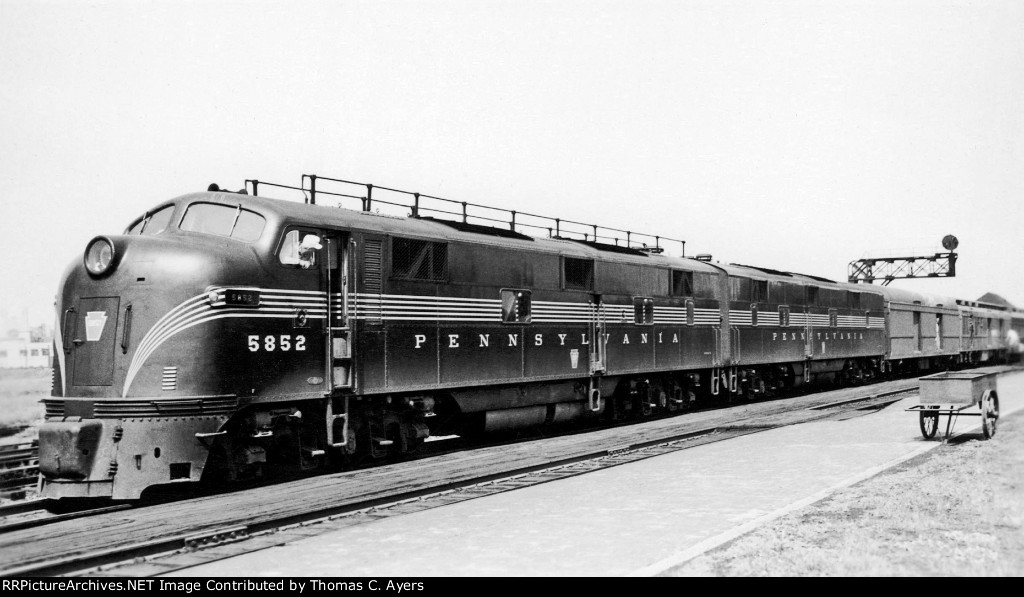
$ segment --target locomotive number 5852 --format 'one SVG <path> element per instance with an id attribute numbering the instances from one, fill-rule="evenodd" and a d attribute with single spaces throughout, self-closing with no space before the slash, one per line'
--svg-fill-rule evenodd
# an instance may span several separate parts
<path id="1" fill-rule="evenodd" d="M 294 346 L 292 343 L 292 336 L 287 334 L 278 336 L 268 335 L 263 338 L 261 343 L 261 336 L 257 335 L 248 335 L 248 349 L 252 352 L 256 352 L 262 349 L 268 352 L 277 350 L 288 351 L 293 349 L 297 351 L 306 351 L 305 343 L 306 339 L 304 335 L 297 335 L 294 339 Z"/>

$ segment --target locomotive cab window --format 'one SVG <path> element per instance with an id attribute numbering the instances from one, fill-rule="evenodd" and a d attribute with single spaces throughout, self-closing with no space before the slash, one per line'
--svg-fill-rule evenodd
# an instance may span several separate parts
<path id="1" fill-rule="evenodd" d="M 652 325 L 654 308 L 653 299 L 648 297 L 633 297 L 634 315 L 634 323 L 637 325 Z"/>
<path id="2" fill-rule="evenodd" d="M 170 222 L 174 209 L 175 205 L 170 205 L 151 213 L 147 212 L 142 218 L 131 226 L 125 233 L 129 235 L 154 235 L 164 231 Z"/>
<path id="3" fill-rule="evenodd" d="M 505 323 L 530 323 L 532 318 L 532 312 L 531 291 L 519 289 L 502 289 L 500 292 L 501 301 L 502 321 Z"/>
<path id="4" fill-rule="evenodd" d="M 282 242 L 279 254 L 280 263 L 287 266 L 291 266 L 303 269 L 313 268 L 318 262 L 318 255 L 323 246 L 322 242 L 319 236 L 311 231 L 293 229 L 286 233 Z"/>
<path id="5" fill-rule="evenodd" d="M 241 206 L 232 206 L 220 204 L 204 203 L 195 203 L 188 207 L 178 228 L 182 230 L 228 237 L 248 242 L 253 242 L 259 239 L 265 226 L 265 218 L 257 213 L 242 209 Z"/>

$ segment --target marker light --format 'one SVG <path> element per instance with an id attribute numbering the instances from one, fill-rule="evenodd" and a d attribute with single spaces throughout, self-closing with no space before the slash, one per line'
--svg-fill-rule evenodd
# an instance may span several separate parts
<path id="1" fill-rule="evenodd" d="M 97 237 L 91 241 L 87 247 L 85 254 L 85 265 L 88 271 L 94 275 L 101 275 L 107 273 L 111 268 L 114 258 L 114 247 L 112 242 L 108 239 L 104 237 Z"/>

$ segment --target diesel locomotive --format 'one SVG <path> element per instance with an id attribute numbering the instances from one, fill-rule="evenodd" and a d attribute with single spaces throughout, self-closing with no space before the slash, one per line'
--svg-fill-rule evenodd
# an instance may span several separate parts
<path id="1" fill-rule="evenodd" d="M 926 370 L 996 360 L 1019 348 L 1024 312 L 1003 306 L 919 294 L 891 288 L 836 283 L 820 277 L 667 254 L 659 237 L 647 244 L 624 238 L 563 232 L 559 219 L 546 234 L 526 234 L 514 211 L 501 227 L 488 217 L 473 223 L 465 211 L 427 213 L 416 193 L 404 218 L 375 212 L 370 184 L 359 197 L 360 210 L 315 204 L 317 178 L 309 176 L 305 203 L 274 199 L 247 193 L 212 189 L 160 203 L 130 223 L 122 234 L 95 237 L 65 271 L 57 295 L 52 396 L 45 401 L 46 420 L 39 430 L 41 489 L 43 497 L 138 499 L 148 487 L 215 479 L 241 479 L 384 459 L 413 450 L 431 436 L 512 430 L 594 417 L 625 418 L 688 409 L 701 400 L 750 400 L 814 381 L 857 382 L 900 370 Z"/>

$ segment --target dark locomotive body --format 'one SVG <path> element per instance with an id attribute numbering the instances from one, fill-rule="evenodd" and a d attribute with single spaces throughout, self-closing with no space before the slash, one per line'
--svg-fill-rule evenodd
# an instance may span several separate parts
<path id="1" fill-rule="evenodd" d="M 122 236 L 98 238 L 111 247 L 109 268 L 97 275 L 77 261 L 66 271 L 58 298 L 54 390 L 39 437 L 43 496 L 138 498 L 147 487 L 210 478 L 235 478 L 382 458 L 413 449 L 431 435 L 509 430 L 594 416 L 623 417 L 684 409 L 701 399 L 753 398 L 814 380 L 859 381 L 899 368 L 930 368 L 1000 358 L 1024 325 L 1021 312 L 889 289 L 837 284 L 822 279 L 746 266 L 726 266 L 631 248 L 552 238 L 533 238 L 508 231 L 423 218 L 402 218 L 218 192 L 187 195 L 150 211 Z"/>

